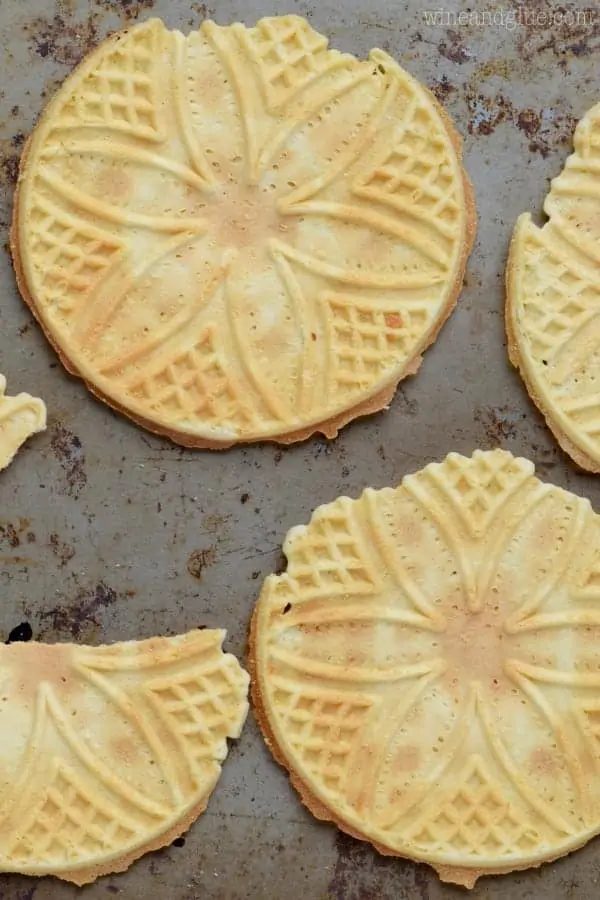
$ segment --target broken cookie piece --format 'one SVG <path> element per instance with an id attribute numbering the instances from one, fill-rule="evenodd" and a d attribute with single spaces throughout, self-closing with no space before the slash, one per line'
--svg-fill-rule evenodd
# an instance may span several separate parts
<path id="1" fill-rule="evenodd" d="M 14 397 L 5 396 L 6 380 L 4 376 L 0 374 L 0 470 L 6 468 L 12 461 L 15 455 L 24 442 L 34 434 L 44 431 L 46 427 L 46 407 L 42 400 L 33 397 L 26 393 L 22 393 Z"/>

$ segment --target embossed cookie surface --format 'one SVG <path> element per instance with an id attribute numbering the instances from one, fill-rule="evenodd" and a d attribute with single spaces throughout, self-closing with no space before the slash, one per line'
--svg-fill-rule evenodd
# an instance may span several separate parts
<path id="1" fill-rule="evenodd" d="M 574 152 L 568 159 L 562 173 L 553 180 L 543 206 L 548 220 L 541 228 L 534 224 L 529 214 L 520 215 L 515 228 L 507 271 L 507 300 L 506 311 L 510 358 L 522 375 L 528 391 L 561 445 L 581 467 L 600 473 L 600 108 L 599 103 L 587 113 L 578 125 L 574 137 Z"/>
<path id="2" fill-rule="evenodd" d="M 600 520 L 587 501 L 536 479 L 532 463 L 499 450 L 475 453 L 470 459 L 455 454 L 404 479 L 398 489 L 368 490 L 356 501 L 344 497 L 317 509 L 308 525 L 292 529 L 286 539 L 287 572 L 267 578 L 253 618 L 251 645 L 253 688 L 261 727 L 278 761 L 290 770 L 293 783 L 314 813 L 387 852 L 424 861 L 435 867 L 442 879 L 472 886 L 480 875 L 539 865 L 579 847 L 600 830 Z"/>
<path id="3" fill-rule="evenodd" d="M 26 643 L 0 647 L 0 871 L 54 876 L 80 884 L 92 881 L 100 875 L 123 870 L 144 853 L 169 844 L 190 826 L 205 808 L 227 754 L 227 738 L 238 738 L 247 713 L 248 677 L 234 657 L 220 650 L 226 632 L 203 630 L 179 636 L 96 647 Z"/>
<path id="4" fill-rule="evenodd" d="M 217 447 L 262 438 L 296 440 L 318 430 L 332 436 L 349 418 L 387 405 L 399 380 L 414 371 L 456 300 L 474 230 L 474 211 L 470 188 L 460 165 L 460 141 L 433 97 L 383 52 L 375 49 L 367 62 L 327 48 L 327 40 L 297 16 L 264 19 L 254 28 L 207 23 L 186 38 L 155 19 L 110 38 L 88 57 L 58 92 L 29 143 L 22 165 L 13 229 L 13 246 L 20 287 L 69 370 L 81 376 L 97 394 L 141 423 L 188 445 Z"/>
<path id="5" fill-rule="evenodd" d="M 0 471 L 10 464 L 18 450 L 29 437 L 44 430 L 46 426 L 46 407 L 42 400 L 23 393 L 13 397 L 6 396 L 6 378 L 0 374 Z"/>

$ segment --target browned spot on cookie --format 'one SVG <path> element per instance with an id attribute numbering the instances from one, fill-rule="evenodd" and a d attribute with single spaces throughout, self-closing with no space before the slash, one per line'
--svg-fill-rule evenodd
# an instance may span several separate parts
<path id="1" fill-rule="evenodd" d="M 71 560 L 75 554 L 75 549 L 67 542 L 63 541 L 57 533 L 52 533 L 49 540 L 50 546 L 53 553 L 60 561 L 61 567 L 66 565 Z"/>
<path id="2" fill-rule="evenodd" d="M 47 645 L 40 643 L 23 643 L 19 642 L 2 647 L 0 660 L 2 669 L 8 672 L 8 684 L 2 685 L 2 693 L 7 694 L 8 690 L 22 701 L 31 701 L 36 694 L 41 683 L 49 683 L 60 696 L 69 693 L 73 689 L 72 654 L 72 646 L 67 644 Z"/>
<path id="3" fill-rule="evenodd" d="M 139 748 L 137 743 L 131 738 L 124 735 L 110 740 L 110 747 L 115 758 L 126 766 L 130 766 L 136 763 L 139 757 Z"/>
<path id="4" fill-rule="evenodd" d="M 60 463 L 65 475 L 67 486 L 64 493 L 77 497 L 80 491 L 87 483 L 87 475 L 85 471 L 85 455 L 80 438 L 60 424 L 55 424 L 52 429 L 50 444 L 52 451 Z"/>
<path id="5" fill-rule="evenodd" d="M 213 548 L 199 549 L 192 552 L 189 557 L 187 567 L 190 574 L 197 579 L 201 580 L 205 568 L 213 564 L 216 559 L 216 550 Z"/>
<path id="6" fill-rule="evenodd" d="M 555 775 L 560 769 L 560 758 L 557 754 L 546 748 L 539 746 L 531 753 L 530 760 L 531 766 L 539 772 L 549 775 Z"/>
<path id="7" fill-rule="evenodd" d="M 122 163 L 110 161 L 100 167 L 95 180 L 95 188 L 99 197 L 110 203 L 116 204 L 120 203 L 125 205 L 131 195 L 133 187 L 133 180 L 126 170 Z"/>
<path id="8" fill-rule="evenodd" d="M 393 528 L 394 536 L 399 546 L 404 548 L 417 547 L 424 541 L 424 531 L 422 523 L 412 515 L 408 515 L 395 518 L 393 522 Z"/>
<path id="9" fill-rule="evenodd" d="M 402 772 L 413 772 L 418 768 L 420 760 L 421 754 L 419 747 L 412 745 L 406 745 L 398 748 L 394 755 L 394 759 L 393 764 L 395 771 Z"/>
<path id="10" fill-rule="evenodd" d="M 398 313 L 386 313 L 384 316 L 386 326 L 391 329 L 399 329 L 403 327 L 403 321 L 402 316 Z"/>
<path id="11" fill-rule="evenodd" d="M 65 634 L 77 639 L 99 627 L 100 623 L 97 617 L 100 611 L 113 605 L 118 599 L 117 592 L 103 582 L 99 582 L 94 588 L 83 588 L 78 591 L 72 601 L 66 599 L 54 607 L 40 615 L 43 631 L 52 633 Z"/>

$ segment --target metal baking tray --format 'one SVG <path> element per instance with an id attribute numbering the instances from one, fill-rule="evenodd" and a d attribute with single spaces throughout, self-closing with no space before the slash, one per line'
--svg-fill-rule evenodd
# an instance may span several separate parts
<path id="1" fill-rule="evenodd" d="M 558 173 L 569 151 L 574 124 L 596 100 L 600 10 L 519 2 L 511 8 L 474 8 L 448 0 L 360 0 L 215 0 L 215 4 L 171 0 L 0 0 L 0 367 L 12 389 L 41 393 L 49 406 L 49 431 L 31 441 L 0 480 L 0 638 L 25 621 L 39 640 L 97 642 L 175 633 L 200 625 L 227 627 L 229 649 L 243 657 L 249 618 L 263 577 L 281 564 L 280 545 L 288 527 L 306 521 L 314 506 L 343 494 L 357 496 L 365 486 L 395 485 L 403 475 L 453 450 L 465 452 L 499 445 L 533 460 L 542 476 L 589 497 L 600 510 L 600 480 L 579 474 L 556 445 L 507 360 L 503 320 L 503 273 L 508 240 L 516 216 L 527 208 L 539 213 L 550 177 Z M 6 243 L 19 151 L 44 105 L 71 68 L 109 32 L 156 14 L 185 32 L 209 16 L 223 24 L 283 12 L 302 13 L 340 49 L 362 55 L 376 45 L 392 54 L 444 102 L 465 140 L 465 162 L 475 186 L 480 224 L 459 304 L 418 373 L 402 385 L 388 411 L 352 424 L 333 442 L 317 439 L 286 449 L 264 444 L 218 453 L 187 451 L 146 433 L 102 405 L 65 372 L 18 296 Z M 240 741 L 234 746 L 209 808 L 180 845 L 142 858 L 125 874 L 107 877 L 81 892 L 87 900 L 119 896 L 129 900 L 285 900 L 298 894 L 316 900 L 449 900 L 465 893 L 440 883 L 427 867 L 387 857 L 312 819 L 267 751 L 251 716 Z M 571 856 L 538 870 L 479 882 L 472 898 L 596 898 L 600 889 L 600 839 Z M 0 900 L 68 900 L 79 895 L 78 889 L 55 880 L 0 876 Z"/>

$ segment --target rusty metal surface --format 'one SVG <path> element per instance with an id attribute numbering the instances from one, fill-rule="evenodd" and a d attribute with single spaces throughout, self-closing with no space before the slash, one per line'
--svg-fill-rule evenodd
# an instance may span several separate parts
<path id="1" fill-rule="evenodd" d="M 598 98 L 596 70 L 600 40 L 600 10 L 541 2 L 505 7 L 503 22 L 482 7 L 465 23 L 452 15 L 470 7 L 446 0 L 443 14 L 428 22 L 421 0 L 289 0 L 284 7 L 275 0 L 220 0 L 216 5 L 178 0 L 0 0 L 0 367 L 13 389 L 42 393 L 51 415 L 48 433 L 32 440 L 0 481 L 0 638 L 25 621 L 38 639 L 98 642 L 172 633 L 199 625 L 224 625 L 229 631 L 228 648 L 243 655 L 248 621 L 262 578 L 281 563 L 279 547 L 288 527 L 306 521 L 313 506 L 345 493 L 356 497 L 365 485 L 384 486 L 448 452 L 502 446 L 533 459 L 542 475 L 590 498 L 600 510 L 600 480 L 578 474 L 558 449 L 507 362 L 502 314 L 502 278 L 508 239 L 514 219 L 523 209 L 540 210 L 548 179 L 559 171 L 568 152 L 574 123 Z M 465 140 L 466 164 L 476 188 L 480 227 L 459 306 L 417 375 L 400 389 L 389 412 L 352 424 L 332 444 L 318 439 L 286 450 L 267 445 L 215 454 L 179 450 L 167 441 L 150 436 L 96 402 L 81 384 L 66 375 L 17 295 L 6 240 L 19 151 L 43 105 L 73 65 L 109 31 L 156 14 L 185 31 L 209 15 L 222 23 L 288 10 L 304 14 L 341 49 L 361 54 L 377 44 L 394 55 L 445 102 Z M 465 893 L 441 884 L 427 867 L 387 858 L 319 823 L 303 809 L 281 770 L 272 762 L 251 718 L 242 738 L 233 749 L 208 811 L 180 845 L 142 859 L 126 874 L 105 878 L 80 893 L 90 900 L 115 896 L 126 898 L 282 900 L 297 892 L 315 900 L 450 900 Z M 600 838 L 572 856 L 536 871 L 480 881 L 473 898 L 596 898 L 600 889 L 600 842 Z M 80 892 L 56 881 L 0 876 L 0 900 L 69 900 Z"/>

